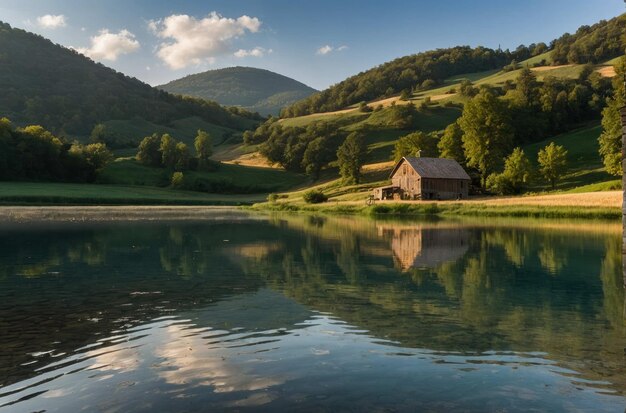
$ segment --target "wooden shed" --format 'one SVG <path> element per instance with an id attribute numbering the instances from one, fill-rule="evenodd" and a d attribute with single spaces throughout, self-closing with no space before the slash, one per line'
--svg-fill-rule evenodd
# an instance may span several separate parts
<path id="1" fill-rule="evenodd" d="M 471 178 L 456 160 L 442 158 L 405 157 L 396 164 L 390 175 L 393 185 L 374 189 L 374 199 L 421 199 L 425 200 L 466 199 L 468 195 Z M 384 195 L 392 195 L 391 197 Z"/>

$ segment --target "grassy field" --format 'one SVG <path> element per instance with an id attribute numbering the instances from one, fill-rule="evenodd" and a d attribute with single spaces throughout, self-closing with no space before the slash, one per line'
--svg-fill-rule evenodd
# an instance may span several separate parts
<path id="1" fill-rule="evenodd" d="M 404 202 L 400 203 L 388 202 L 381 202 L 368 207 L 364 202 L 336 203 L 331 202 L 323 204 L 283 203 L 285 202 L 256 204 L 252 208 L 257 210 L 278 211 L 303 212 L 338 214 L 358 214 L 376 216 L 392 215 L 397 216 L 472 216 L 505 217 L 552 218 L 606 219 L 613 220 L 621 220 L 621 208 L 613 206 L 587 206 L 573 205 L 571 198 L 565 206 L 555 202 L 537 203 L 517 203 L 503 204 L 476 201 L 466 202 Z M 587 194 L 580 194 L 580 199 L 584 198 Z"/>
<path id="2" fill-rule="evenodd" d="M 224 193 L 266 193 L 291 189 L 305 184 L 309 181 L 306 176 L 289 172 L 279 169 L 249 167 L 230 164 L 220 164 L 218 169 L 214 172 L 184 171 L 185 179 L 192 180 L 198 179 L 208 183 L 212 183 L 222 188 Z M 107 166 L 100 174 L 98 179 L 100 183 L 118 185 L 164 187 L 169 185 L 172 172 L 162 168 L 155 168 L 143 166 L 134 160 L 135 159 L 119 159 Z"/>
<path id="3" fill-rule="evenodd" d="M 601 132 L 601 125 L 593 124 L 588 126 L 523 147 L 526 154 L 534 165 L 537 166 L 537 155 L 539 150 L 552 142 L 565 147 L 568 152 L 568 158 L 569 170 L 558 184 L 556 189 L 565 190 L 570 190 L 577 187 L 602 184 L 611 182 L 612 189 L 615 189 L 616 177 L 610 175 L 604 171 L 602 161 L 599 155 L 598 138 Z M 549 185 L 539 179 L 535 179 L 530 190 L 537 191 L 550 190 Z"/>
<path id="4" fill-rule="evenodd" d="M 223 195 L 140 186 L 85 184 L 52 183 L 14 182 L 0 182 L 0 205 L 242 205 L 261 201 L 265 199 L 265 195 Z"/>
<path id="5" fill-rule="evenodd" d="M 126 140 L 139 141 L 144 137 L 156 133 L 162 134 L 167 133 L 176 139 L 192 145 L 198 129 L 206 130 L 214 138 L 214 145 L 218 145 L 222 144 L 226 136 L 231 135 L 241 134 L 241 132 L 207 122 L 197 117 L 191 117 L 175 121 L 170 126 L 161 126 L 141 119 L 123 120 L 114 120 L 105 122 L 106 127 L 120 137 Z M 253 129 L 254 122 L 250 121 L 247 126 Z"/>

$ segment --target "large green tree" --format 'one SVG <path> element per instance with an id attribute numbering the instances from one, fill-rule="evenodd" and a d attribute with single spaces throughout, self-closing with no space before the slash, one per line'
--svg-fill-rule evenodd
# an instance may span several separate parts
<path id="1" fill-rule="evenodd" d="M 481 183 L 485 185 L 487 176 L 501 167 L 504 158 L 511 148 L 513 141 L 513 131 L 510 125 L 511 121 L 506 105 L 492 93 L 487 90 L 483 90 L 466 104 L 462 115 L 458 121 L 463 133 L 463 146 L 468 166 L 476 168 L 481 173 Z"/>
<path id="2" fill-rule="evenodd" d="M 442 136 L 437 145 L 440 153 L 440 157 L 444 158 L 453 159 L 463 165 L 466 163 L 463 145 L 463 132 L 458 122 L 454 122 L 446 127 Z"/>
<path id="3" fill-rule="evenodd" d="M 205 169 L 209 165 L 210 159 L 213 153 L 212 143 L 212 139 L 210 135 L 206 132 L 202 130 L 198 130 L 194 141 L 194 145 L 196 153 L 198 160 L 198 167 L 201 169 Z"/>
<path id="4" fill-rule="evenodd" d="M 138 149 L 136 157 L 137 161 L 142 164 L 155 167 L 161 166 L 162 162 L 161 152 L 159 151 L 161 138 L 155 133 L 150 136 L 145 137 L 140 143 Z"/>
<path id="5" fill-rule="evenodd" d="M 562 145 L 556 145 L 553 141 L 548 145 L 539 151 L 538 156 L 538 162 L 540 166 L 540 172 L 545 179 L 550 183 L 552 189 L 556 188 L 556 182 L 560 179 L 567 168 L 567 151 Z"/>
<path id="6" fill-rule="evenodd" d="M 93 143 L 85 146 L 84 145 L 83 152 L 85 159 L 95 170 L 99 170 L 103 168 L 114 159 L 114 155 L 107 147 L 104 143 Z"/>
<path id="7" fill-rule="evenodd" d="M 342 145 L 338 149 L 337 153 L 338 163 L 341 175 L 344 180 L 349 183 L 359 183 L 361 176 L 361 170 L 366 153 L 366 146 L 365 141 L 362 135 L 356 132 L 353 132 L 347 137 Z"/>
<path id="8" fill-rule="evenodd" d="M 330 148 L 328 138 L 323 137 L 316 138 L 308 144 L 303 155 L 302 165 L 308 175 L 312 177 L 313 180 L 318 180 L 321 169 L 331 161 L 333 156 L 333 152 Z"/>
<path id="9" fill-rule="evenodd" d="M 175 169 L 177 158 L 176 147 L 177 141 L 168 134 L 165 134 L 161 137 L 159 150 L 161 154 L 162 160 L 162 164 L 167 168 Z"/>
<path id="10" fill-rule="evenodd" d="M 503 173 L 495 173 L 490 175 L 487 180 L 487 188 L 491 191 L 500 194 L 520 193 L 526 186 L 530 180 L 532 172 L 532 168 L 529 160 L 522 149 L 518 147 L 514 149 L 512 153 L 506 158 Z"/>
<path id="11" fill-rule="evenodd" d="M 434 157 L 438 157 L 439 153 L 437 145 L 438 141 L 438 136 L 434 133 L 425 133 L 421 131 L 418 131 L 401 137 L 396 143 L 394 149 L 394 159 L 396 162 L 406 156 Z"/>
<path id="12" fill-rule="evenodd" d="M 599 151 L 606 169 L 608 173 L 618 176 L 622 174 L 621 154 L 622 148 L 622 129 L 620 109 L 626 105 L 625 98 L 626 93 L 623 81 L 626 70 L 626 58 L 622 58 L 616 66 L 616 75 L 613 81 L 614 89 L 614 93 L 612 98 L 608 99 L 608 104 L 602 112 L 602 132 L 599 138 Z"/>
<path id="13" fill-rule="evenodd" d="M 175 148 L 176 159 L 175 168 L 176 171 L 183 171 L 189 169 L 190 156 L 190 152 L 188 146 L 182 142 L 177 142 Z"/>

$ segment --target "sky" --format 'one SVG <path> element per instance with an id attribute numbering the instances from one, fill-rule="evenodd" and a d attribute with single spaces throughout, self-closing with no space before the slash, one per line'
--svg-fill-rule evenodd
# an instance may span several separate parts
<path id="1" fill-rule="evenodd" d="M 437 48 L 465 45 L 515 49 L 518 45 L 550 41 L 566 32 L 573 33 L 579 26 L 614 17 L 626 11 L 624 0 L 527 0 L 523 1 L 481 0 L 234 0 L 123 0 L 0 0 L 0 20 L 19 28 L 37 33 L 59 44 L 76 49 L 94 60 L 153 85 L 157 85 L 194 73 L 231 66 L 247 66 L 263 68 L 291 77 L 317 89 L 323 89 L 348 77 L 395 58 Z"/>

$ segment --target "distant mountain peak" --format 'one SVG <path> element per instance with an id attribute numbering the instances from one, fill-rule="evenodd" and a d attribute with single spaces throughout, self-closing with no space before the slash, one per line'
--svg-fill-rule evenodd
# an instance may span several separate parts
<path id="1" fill-rule="evenodd" d="M 316 90 L 300 82 L 286 76 L 264 69 L 242 66 L 236 66 L 212 70 L 186 76 L 157 87 L 168 92 L 183 95 L 192 96 L 215 101 L 221 104 L 231 106 L 240 106 L 251 111 L 257 111 L 263 115 L 278 114 L 281 108 L 312 95 Z"/>

